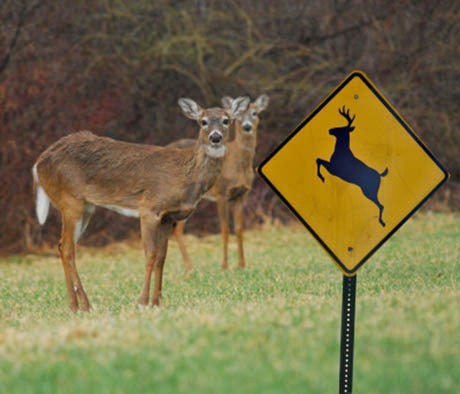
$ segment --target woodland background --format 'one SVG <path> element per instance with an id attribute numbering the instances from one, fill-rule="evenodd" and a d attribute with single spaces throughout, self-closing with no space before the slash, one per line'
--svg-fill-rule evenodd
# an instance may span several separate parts
<path id="1" fill-rule="evenodd" d="M 204 106 L 219 104 L 221 96 L 248 94 L 253 98 L 264 92 L 272 98 L 269 107 L 261 116 L 256 165 L 352 70 L 361 69 L 378 85 L 451 173 L 451 179 L 428 205 L 429 209 L 458 210 L 460 206 L 460 116 L 458 109 L 460 101 L 460 3 L 456 0 L 402 0 L 395 2 L 380 0 L 290 0 L 286 1 L 148 0 L 1 0 L 0 9 L 0 253 L 23 252 L 44 244 L 56 245 L 59 235 L 59 216 L 53 208 L 45 226 L 41 229 L 35 218 L 31 168 L 38 155 L 55 140 L 71 132 L 83 129 L 122 140 L 162 145 L 179 138 L 196 136 L 197 126 L 181 114 L 177 104 L 178 97 L 192 97 Z M 138 221 L 99 209 L 81 242 L 93 245 L 101 245 L 138 234 Z M 246 226 L 276 217 L 284 221 L 292 217 L 257 176 L 253 190 L 247 199 Z M 188 223 L 187 230 L 199 233 L 218 230 L 216 207 L 204 201 Z"/>

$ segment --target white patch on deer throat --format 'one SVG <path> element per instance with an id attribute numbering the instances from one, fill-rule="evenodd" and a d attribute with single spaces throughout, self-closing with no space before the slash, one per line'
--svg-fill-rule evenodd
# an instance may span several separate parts
<path id="1" fill-rule="evenodd" d="M 135 209 L 133 209 L 112 205 L 105 205 L 99 204 L 99 206 L 100 206 L 118 213 L 125 216 L 138 218 L 139 216 L 139 211 Z"/>
<path id="2" fill-rule="evenodd" d="M 208 155 L 214 158 L 219 158 L 223 157 L 226 151 L 226 149 L 225 145 L 221 145 L 217 146 L 207 145 L 207 151 Z"/>

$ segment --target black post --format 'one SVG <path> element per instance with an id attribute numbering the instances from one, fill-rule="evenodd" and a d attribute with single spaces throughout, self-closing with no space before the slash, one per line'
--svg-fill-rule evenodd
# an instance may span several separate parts
<path id="1" fill-rule="evenodd" d="M 351 277 L 344 276 L 343 281 L 342 316 L 341 331 L 340 368 L 339 387 L 339 394 L 345 394 L 352 393 L 353 365 L 354 328 L 355 322 L 355 310 L 356 288 L 356 275 Z"/>

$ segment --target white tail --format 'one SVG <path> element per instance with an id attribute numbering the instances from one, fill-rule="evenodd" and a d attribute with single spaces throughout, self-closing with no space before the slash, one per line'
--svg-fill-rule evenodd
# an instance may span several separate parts
<path id="1" fill-rule="evenodd" d="M 46 221 L 49 212 L 50 200 L 41 186 L 39 180 L 37 172 L 37 165 L 35 164 L 32 169 L 33 177 L 35 185 L 36 201 L 36 214 L 40 225 L 43 225 Z"/>

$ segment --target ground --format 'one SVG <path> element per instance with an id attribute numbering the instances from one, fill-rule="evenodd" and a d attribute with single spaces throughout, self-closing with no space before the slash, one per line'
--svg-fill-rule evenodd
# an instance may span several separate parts
<path id="1" fill-rule="evenodd" d="M 342 275 L 330 259 L 302 227 L 269 225 L 245 233 L 248 269 L 236 270 L 236 241 L 232 239 L 229 272 L 220 271 L 221 242 L 218 235 L 199 238 L 189 235 L 185 238 L 196 270 L 186 276 L 176 243 L 171 240 L 166 264 L 163 305 L 157 309 L 139 309 L 136 305 L 143 279 L 143 253 L 137 245 L 120 244 L 104 249 L 80 248 L 78 252 L 79 271 L 93 308 L 90 314 L 69 312 L 62 268 L 56 251 L 35 255 L 5 257 L 0 262 L 0 393 L 7 393 L 234 393 L 336 393 L 338 389 L 340 315 Z M 358 273 L 355 348 L 354 393 L 452 394 L 460 392 L 460 217 L 452 214 L 425 214 L 412 218 Z"/>

